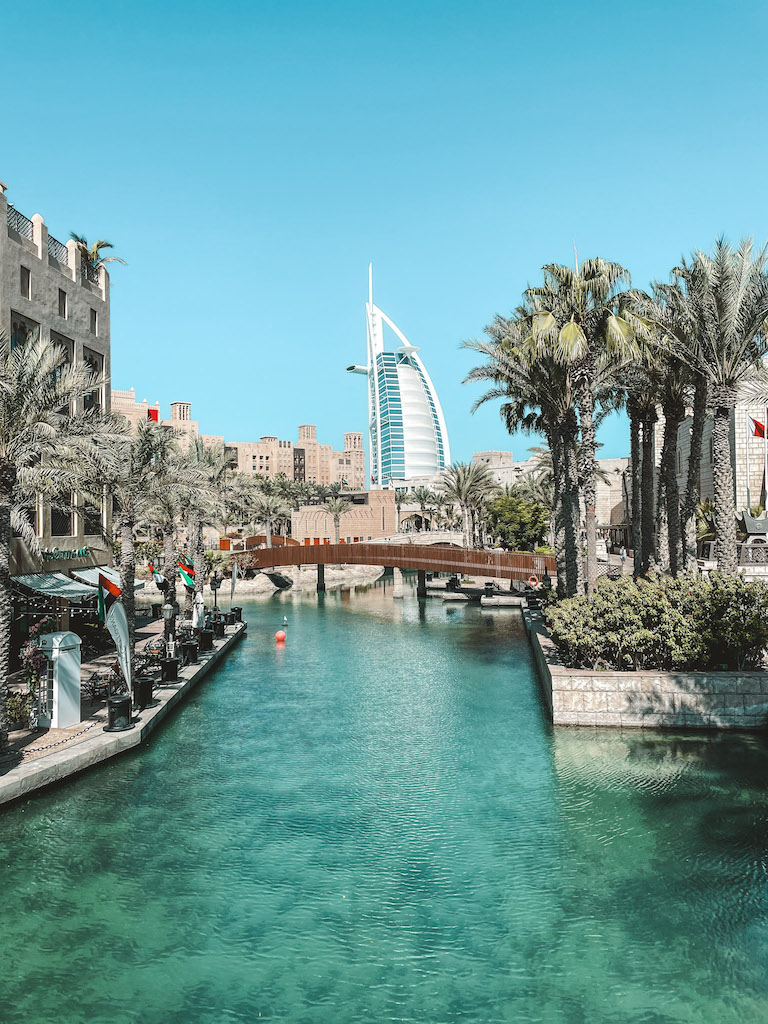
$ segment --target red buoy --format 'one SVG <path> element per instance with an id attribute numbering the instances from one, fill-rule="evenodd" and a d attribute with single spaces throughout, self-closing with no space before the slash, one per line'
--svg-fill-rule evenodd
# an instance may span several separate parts
<path id="1" fill-rule="evenodd" d="M 280 630 L 275 634 L 275 638 L 277 642 L 284 642 L 286 638 L 286 634 L 284 630 Z"/>

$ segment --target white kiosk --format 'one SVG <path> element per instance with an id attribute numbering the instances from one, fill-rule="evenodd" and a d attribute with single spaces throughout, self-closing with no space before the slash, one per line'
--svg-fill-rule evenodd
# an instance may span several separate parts
<path id="1" fill-rule="evenodd" d="M 80 722 L 81 638 L 72 632 L 57 632 L 40 636 L 39 647 L 48 660 L 47 679 L 41 681 L 38 704 L 37 727 L 66 728 Z"/>

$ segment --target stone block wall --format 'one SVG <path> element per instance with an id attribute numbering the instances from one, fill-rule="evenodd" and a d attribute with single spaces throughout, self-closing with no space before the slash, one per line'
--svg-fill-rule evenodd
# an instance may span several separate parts
<path id="1" fill-rule="evenodd" d="M 555 725 L 599 726 L 629 728 L 661 728 L 768 729 L 768 672 L 608 672 L 571 669 L 561 665 L 557 650 L 537 612 L 525 611 L 525 620 L 541 684 Z"/>

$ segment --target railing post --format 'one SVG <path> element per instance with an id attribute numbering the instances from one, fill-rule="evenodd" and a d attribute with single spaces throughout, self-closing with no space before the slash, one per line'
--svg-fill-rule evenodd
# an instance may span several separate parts
<path id="1" fill-rule="evenodd" d="M 427 597 L 426 580 L 426 571 L 421 569 L 417 570 L 417 599 L 424 599 Z"/>
<path id="2" fill-rule="evenodd" d="M 325 568 L 324 564 L 318 563 L 317 566 L 317 593 L 325 592 L 326 589 L 324 572 Z"/>

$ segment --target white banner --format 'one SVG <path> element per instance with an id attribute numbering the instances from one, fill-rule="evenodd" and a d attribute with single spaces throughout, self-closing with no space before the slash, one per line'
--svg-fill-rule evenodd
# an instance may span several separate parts
<path id="1" fill-rule="evenodd" d="M 131 693 L 132 688 L 129 633 L 127 619 L 124 607 L 120 601 L 116 601 L 111 606 L 106 616 L 106 625 L 116 645 L 119 663 L 128 686 L 128 692 Z"/>

